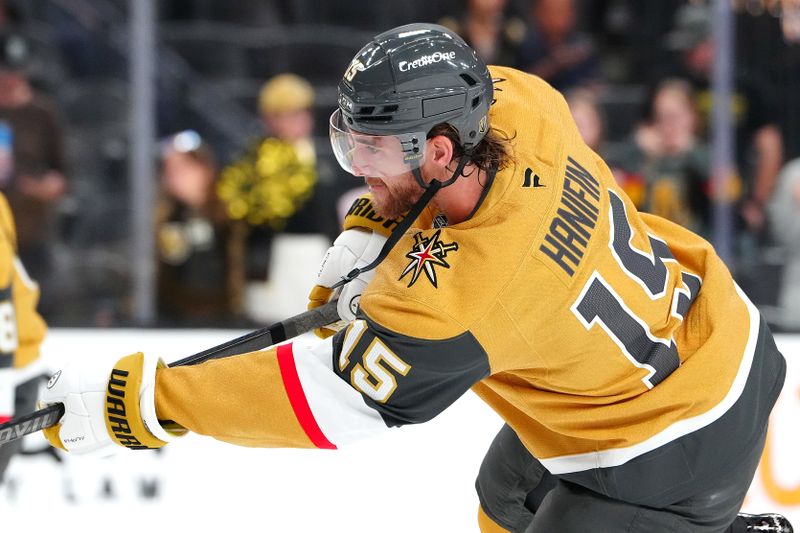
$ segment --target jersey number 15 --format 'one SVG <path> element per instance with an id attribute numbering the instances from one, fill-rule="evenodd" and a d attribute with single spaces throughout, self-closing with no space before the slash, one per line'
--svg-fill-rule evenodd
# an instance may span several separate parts
<path id="1" fill-rule="evenodd" d="M 587 330 L 597 324 L 606 332 L 633 365 L 648 370 L 648 374 L 641 380 L 650 389 L 662 381 L 681 365 L 674 339 L 658 338 L 652 334 L 647 323 L 629 308 L 613 288 L 596 270 L 590 277 L 571 309 Z M 667 296 L 670 274 L 665 262 L 677 262 L 666 244 L 652 235 L 648 235 L 652 254 L 637 249 L 632 246 L 633 231 L 627 217 L 623 201 L 617 194 L 609 190 L 610 207 L 609 216 L 611 228 L 609 246 L 614 257 L 624 273 L 640 285 L 649 299 L 655 301 Z M 681 280 L 671 292 L 671 315 L 682 321 L 699 291 L 702 281 L 698 276 L 682 271 Z"/>

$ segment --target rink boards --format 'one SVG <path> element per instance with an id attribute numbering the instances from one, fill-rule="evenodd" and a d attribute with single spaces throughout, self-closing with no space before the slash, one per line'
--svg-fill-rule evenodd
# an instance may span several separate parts
<path id="1" fill-rule="evenodd" d="M 231 531 L 381 533 L 431 532 L 475 532 L 477 501 L 473 485 L 481 459 L 502 421 L 470 392 L 431 423 L 390 431 L 376 438 L 336 451 L 246 449 L 191 435 L 159 452 L 131 452 L 108 460 L 76 458 L 39 453 L 19 458 L 9 467 L 8 484 L 0 489 L 0 508 L 11 525 L 28 528 L 56 520 L 62 530 L 103 531 L 120 526 L 162 531 L 172 528 L 224 528 Z M 778 345 L 789 361 L 786 385 L 774 412 L 767 449 L 744 509 L 754 512 L 779 511 L 800 523 L 800 431 L 796 422 L 800 408 L 800 336 L 777 336 Z M 237 336 L 241 332 L 218 330 L 109 330 L 53 329 L 44 346 L 46 362 L 54 368 L 66 357 L 117 357 L 140 350 L 161 355 L 173 361 Z M 27 439 L 25 446 L 30 451 L 46 449 L 39 435 Z"/>

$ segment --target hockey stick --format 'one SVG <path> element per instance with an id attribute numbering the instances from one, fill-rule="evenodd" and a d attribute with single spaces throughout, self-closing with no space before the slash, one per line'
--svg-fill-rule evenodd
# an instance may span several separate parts
<path id="1" fill-rule="evenodd" d="M 211 359 L 222 358 L 259 350 L 282 342 L 317 328 L 329 325 L 339 320 L 335 301 L 331 301 L 317 308 L 304 312 L 272 325 L 252 332 L 172 363 L 168 366 L 186 366 L 195 365 Z M 55 425 L 64 414 L 64 405 L 57 403 L 32 413 L 18 417 L 0 425 L 0 446 L 45 428 Z"/>

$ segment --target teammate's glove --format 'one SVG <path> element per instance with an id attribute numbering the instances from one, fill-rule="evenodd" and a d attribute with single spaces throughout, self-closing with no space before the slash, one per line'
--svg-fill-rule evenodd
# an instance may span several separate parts
<path id="1" fill-rule="evenodd" d="M 40 407 L 61 402 L 65 407 L 65 414 L 57 425 L 44 430 L 45 436 L 53 446 L 78 454 L 110 455 L 124 446 L 131 449 L 146 449 L 159 448 L 186 432 L 181 428 L 164 428 L 157 419 L 154 396 L 156 369 L 164 364 L 162 360 L 137 353 L 122 358 L 112 365 L 72 365 L 57 372 L 50 380 L 40 402 Z"/>
<path id="2" fill-rule="evenodd" d="M 376 258 L 397 222 L 380 217 L 373 211 L 370 195 L 365 195 L 356 200 L 344 220 L 344 230 L 334 242 L 325 255 L 319 267 L 316 283 L 309 295 L 308 309 L 313 309 L 328 302 L 333 298 L 338 297 L 337 311 L 342 321 L 324 328 L 318 328 L 314 333 L 323 338 L 332 335 L 345 324 L 354 320 L 361 294 L 374 275 L 374 270 L 364 273 L 339 289 L 334 290 L 330 288 L 355 268 L 365 267 Z"/>

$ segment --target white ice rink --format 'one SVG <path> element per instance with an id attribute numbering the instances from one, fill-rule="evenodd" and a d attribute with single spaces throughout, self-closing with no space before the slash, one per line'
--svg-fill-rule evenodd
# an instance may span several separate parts
<path id="1" fill-rule="evenodd" d="M 3 519 L 2 531 L 50 531 L 92 533 L 114 530 L 156 532 L 176 530 L 345 533 L 476 532 L 477 499 L 473 485 L 481 459 L 502 421 L 470 392 L 431 423 L 399 429 L 338 451 L 246 449 L 191 435 L 159 452 L 131 452 L 105 460 L 64 457 L 62 465 L 43 455 L 17 458 L 8 470 L 10 485 L 0 488 L 0 509 Z M 800 458 L 795 458 L 800 428 L 795 427 L 799 408 L 800 365 L 792 365 L 792 356 L 800 357 L 800 340 L 782 338 L 778 342 L 790 362 L 788 382 L 773 419 L 773 455 L 775 463 L 768 477 L 758 476 L 745 508 L 752 511 L 782 511 L 800 525 Z M 172 361 L 237 336 L 235 331 L 52 330 L 45 346 L 45 358 L 54 365 L 63 357 L 116 357 L 139 350 L 157 353 Z M 42 448 L 44 440 L 38 436 L 26 440 L 26 448 Z M 158 494 L 154 499 L 146 494 L 154 487 Z M 784 507 L 775 498 L 789 502 Z"/>

